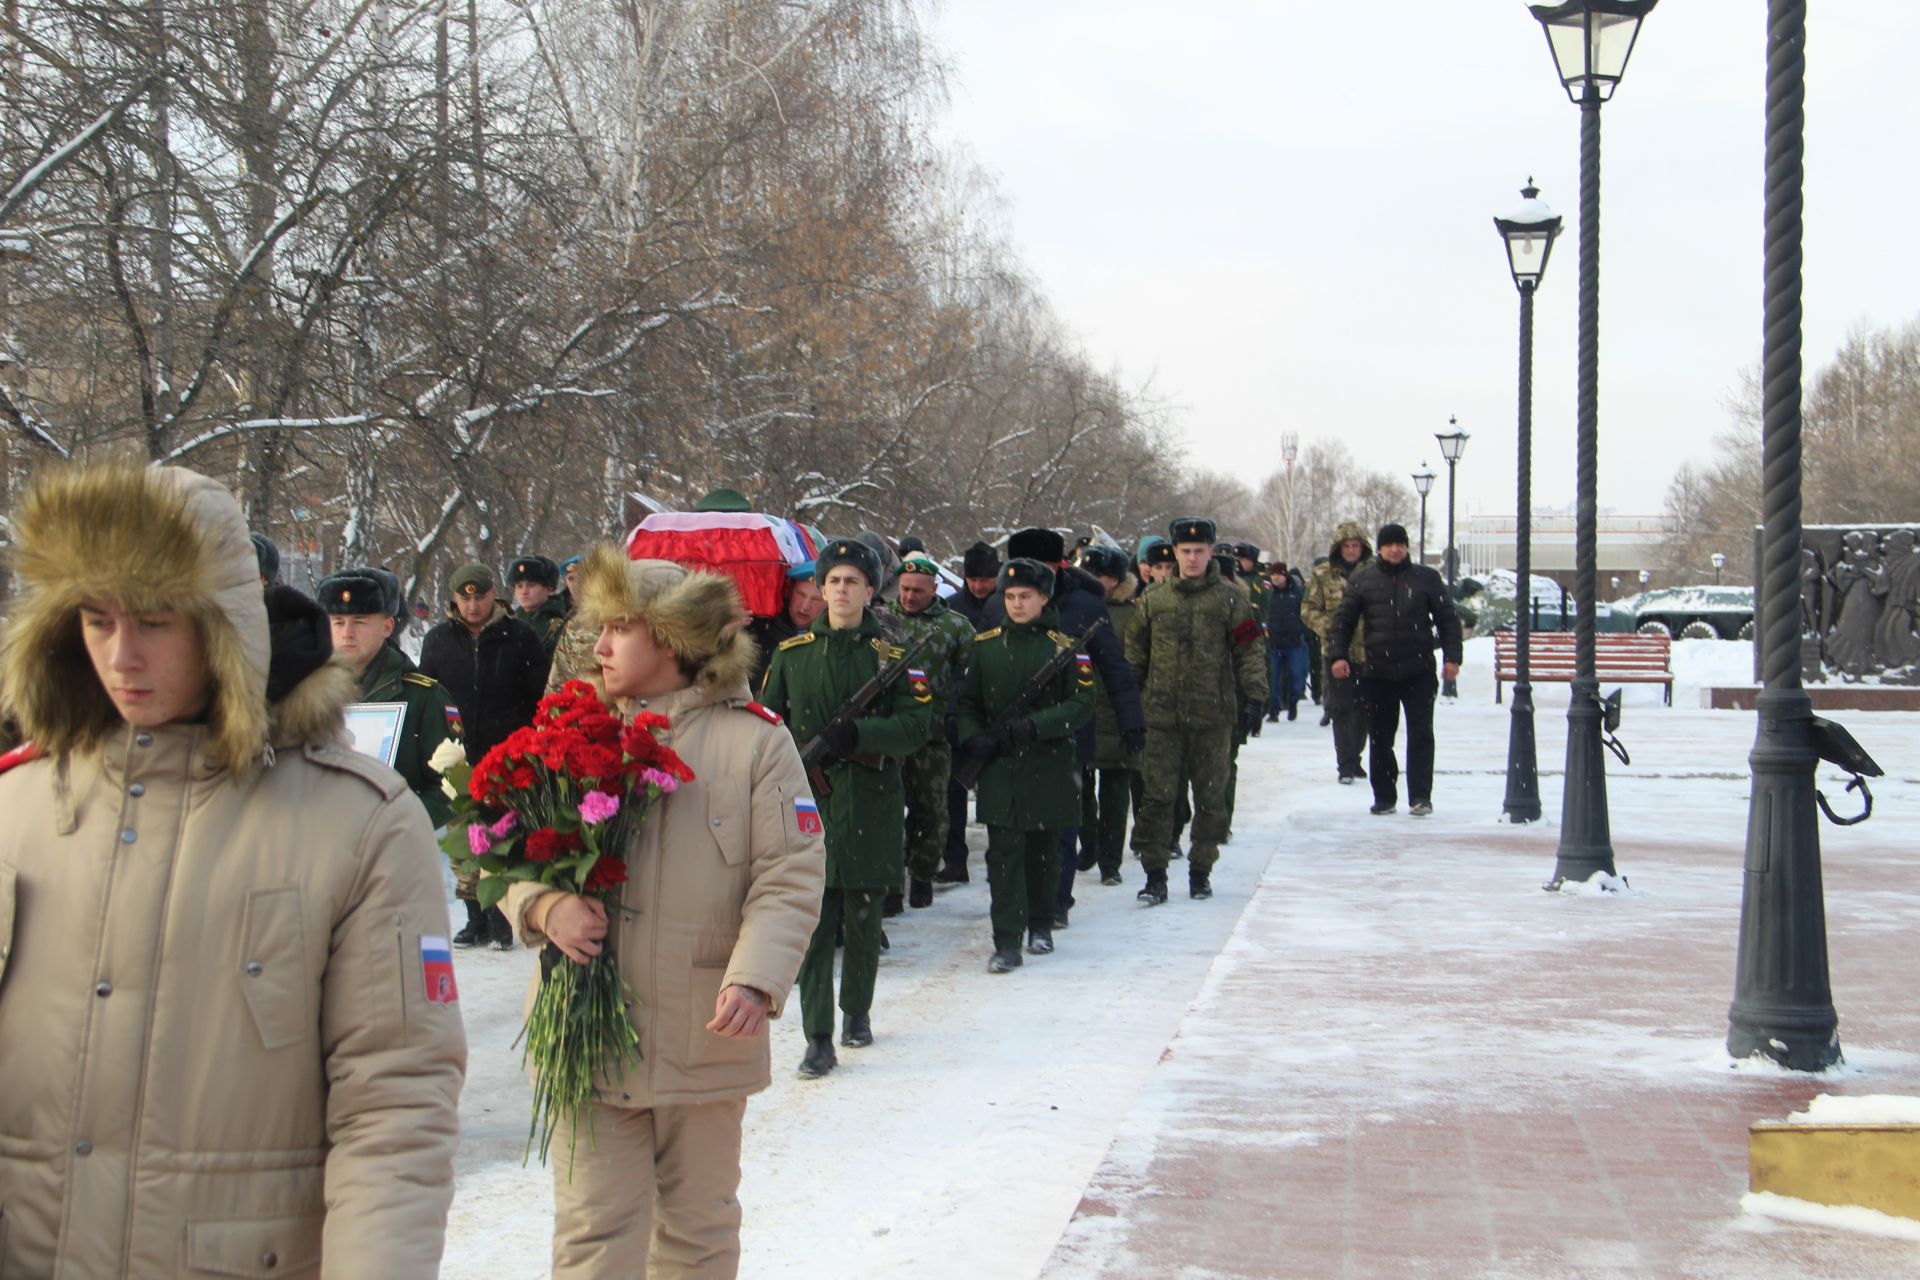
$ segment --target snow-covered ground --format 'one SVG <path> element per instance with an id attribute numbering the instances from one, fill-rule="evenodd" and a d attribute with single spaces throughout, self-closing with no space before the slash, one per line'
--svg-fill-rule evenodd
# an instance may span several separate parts
<path id="1" fill-rule="evenodd" d="M 1608 761 L 1616 851 L 1640 905 L 1550 898 L 1533 886 L 1551 873 L 1564 737 L 1565 685 L 1536 688 L 1545 823 L 1515 830 L 1498 822 L 1509 712 L 1491 698 L 1491 640 L 1470 641 L 1459 701 L 1438 708 L 1437 818 L 1370 818 L 1365 789 L 1334 786 L 1330 738 L 1307 706 L 1298 722 L 1272 725 L 1243 751 L 1236 834 L 1216 871 L 1213 901 L 1188 902 L 1176 863 L 1173 901 L 1154 911 L 1136 906 L 1137 867 L 1119 889 L 1083 875 L 1072 927 L 1057 936 L 1060 951 L 1007 976 L 987 975 L 987 901 L 974 827 L 974 883 L 941 891 L 934 908 L 892 921 L 873 1014 L 876 1045 L 840 1053 L 841 1068 L 821 1082 L 793 1077 L 802 1046 L 796 1010 L 773 1030 L 774 1086 L 749 1104 L 743 1189 L 745 1277 L 1027 1277 L 1045 1267 L 1097 1167 L 1193 1120 L 1171 1101 L 1194 1083 L 1156 1069 L 1177 1035 L 1198 1060 L 1222 985 L 1256 958 L 1310 938 L 1315 967 L 1330 951 L 1374 949 L 1381 921 L 1356 914 L 1386 895 L 1407 921 L 1525 966 L 1548 928 L 1580 935 L 1605 914 L 1656 939 L 1663 913 L 1723 912 L 1738 895 L 1738 869 L 1666 862 L 1664 846 L 1734 839 L 1744 827 L 1752 715 L 1698 709 L 1697 686 L 1751 667 L 1743 643 L 1677 642 L 1675 707 L 1663 707 L 1658 687 L 1629 686 L 1621 735 L 1634 755 L 1630 769 Z M 531 1280 L 546 1273 L 550 1172 L 520 1165 L 528 1105 L 512 1043 L 532 956 L 465 952 L 457 960 L 472 1053 L 445 1275 Z M 1459 1086 L 1468 1105 L 1497 1109 L 1526 1072 L 1481 1064 L 1468 1036 L 1432 1071 L 1399 1059 L 1391 1031 L 1343 1017 L 1340 1009 L 1274 1009 L 1273 1018 L 1312 1026 L 1286 1067 L 1336 1081 L 1315 1106 L 1390 1111 Z M 1713 1032 L 1636 1025 L 1631 1009 L 1580 1018 L 1575 1002 L 1543 1027 L 1537 1049 L 1566 1062 L 1565 1084 L 1723 1070 Z M 1920 715 L 1851 712 L 1844 721 L 1892 775 L 1877 782 L 1872 841 L 1920 864 L 1920 832 L 1907 815 L 1919 790 Z M 1835 984 L 1851 1071 L 1913 1067 L 1915 1046 L 1876 1042 L 1872 1006 L 1893 982 L 1910 991 L 1915 976 L 1843 972 L 1844 943 L 1837 940 Z M 1915 899 L 1855 904 L 1850 929 L 1912 929 Z M 1255 890 L 1286 895 L 1284 930 L 1235 930 Z M 1359 842 L 1392 841 L 1392 873 L 1336 860 Z M 1421 833 L 1446 839 L 1453 887 L 1420 860 Z M 1829 858 L 1843 861 L 1856 835 L 1824 827 Z M 1389 1064 L 1385 1075 L 1355 1073 L 1358 1061 Z M 1427 981 L 1426 998 L 1445 1002 L 1450 988 Z M 1478 893 L 1511 878 L 1515 893 Z M 1476 900 L 1453 902 L 1465 884 Z"/>

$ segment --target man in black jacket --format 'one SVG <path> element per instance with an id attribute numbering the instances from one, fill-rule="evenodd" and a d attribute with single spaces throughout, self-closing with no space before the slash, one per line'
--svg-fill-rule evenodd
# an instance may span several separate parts
<path id="1" fill-rule="evenodd" d="M 1364 618 L 1366 654 L 1361 684 L 1369 719 L 1370 748 L 1369 771 L 1375 802 L 1370 811 L 1376 815 L 1392 814 L 1396 809 L 1398 767 L 1393 742 L 1403 709 L 1408 730 L 1407 777 L 1411 814 L 1418 817 L 1430 815 L 1434 748 L 1432 717 L 1437 685 L 1432 656 L 1434 648 L 1442 649 L 1444 678 L 1454 679 L 1462 661 L 1462 628 L 1444 581 L 1436 570 L 1410 561 L 1407 530 L 1391 522 L 1379 530 L 1376 561 L 1353 572 L 1335 615 L 1328 642 L 1329 654 L 1346 654 L 1357 624 Z M 1330 664 L 1330 675 L 1345 679 L 1351 666 L 1343 657 Z"/>
<path id="2" fill-rule="evenodd" d="M 1305 695 L 1308 664 L 1307 629 L 1300 613 L 1306 588 L 1303 579 L 1283 562 L 1275 562 L 1268 570 L 1267 620 L 1270 692 L 1267 717 L 1269 723 L 1277 721 L 1283 708 L 1289 720 L 1297 718 L 1298 701 Z"/>
<path id="3" fill-rule="evenodd" d="M 469 760 L 477 764 L 485 753 L 532 720 L 544 691 L 549 656 L 533 627 L 513 616 L 497 597 L 493 575 L 485 566 L 472 562 L 459 568 L 451 579 L 448 618 L 430 630 L 422 643 L 419 670 L 444 686 L 461 714 L 463 737 Z M 456 893 L 467 904 L 468 924 L 453 939 L 457 945 L 472 946 L 490 938 L 496 949 L 512 949 L 512 929 L 497 907 L 483 914 L 474 900 L 473 883 L 461 882 Z"/>

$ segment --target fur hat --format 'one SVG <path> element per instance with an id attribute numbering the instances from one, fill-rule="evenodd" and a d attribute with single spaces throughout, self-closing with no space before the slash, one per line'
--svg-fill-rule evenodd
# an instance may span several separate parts
<path id="1" fill-rule="evenodd" d="M 609 542 L 594 547 L 583 557 L 579 573 L 579 602 L 575 621 L 593 631 L 612 621 L 639 620 L 647 626 L 657 644 L 670 649 L 699 684 L 722 689 L 744 686 L 755 662 L 755 645 L 740 624 L 746 613 L 732 578 L 660 560 L 631 560 L 619 545 Z"/>
<path id="2" fill-rule="evenodd" d="M 1148 566 L 1163 564 L 1172 564 L 1177 562 L 1173 544 L 1162 539 L 1155 539 L 1148 544 L 1142 559 L 1142 564 Z"/>
<path id="3" fill-rule="evenodd" d="M 543 586 L 551 590 L 558 590 L 561 573 L 559 564 L 544 555 L 528 554 L 516 559 L 509 568 L 508 585 L 516 586 L 524 582 Z"/>
<path id="4" fill-rule="evenodd" d="M 1033 527 L 1020 530 L 1011 535 L 1007 544 L 1007 552 L 1009 560 L 1024 558 L 1050 565 L 1061 563 L 1066 557 L 1065 541 L 1060 533 L 1051 529 Z"/>
<path id="5" fill-rule="evenodd" d="M 1001 567 L 1001 560 L 994 548 L 984 541 L 977 541 L 963 553 L 963 576 L 970 578 L 987 578 L 996 577 Z"/>
<path id="6" fill-rule="evenodd" d="M 1212 545 L 1216 539 L 1216 526 L 1213 520 L 1202 517 L 1186 517 L 1171 521 L 1169 528 L 1169 541 L 1174 544 L 1202 542 Z"/>
<path id="7" fill-rule="evenodd" d="M 323 579 L 316 587 L 317 602 L 325 614 L 343 616 L 372 615 L 390 616 L 391 609 L 389 597 L 382 583 L 365 570 L 336 573 Z"/>
<path id="8" fill-rule="evenodd" d="M 998 586 L 1003 591 L 1009 587 L 1030 587 L 1040 592 L 1043 597 L 1051 598 L 1056 576 L 1053 568 L 1034 559 L 1023 557 L 1016 557 L 1008 561 L 999 573 Z"/>
<path id="9" fill-rule="evenodd" d="M 1244 542 L 1234 544 L 1233 553 L 1237 558 L 1249 560 L 1258 563 L 1261 557 L 1259 548 L 1253 544 Z"/>
<path id="10" fill-rule="evenodd" d="M 273 656 L 268 605 L 260 586 L 256 548 L 232 492 L 204 476 L 181 468 L 139 468 L 119 465 L 54 469 L 41 477 L 14 512 L 15 566 L 23 586 L 0 644 L 0 718 L 14 719 L 24 735 L 54 757 L 96 749 L 125 726 L 92 665 L 79 631 L 78 608 L 87 599 L 112 600 L 133 611 L 176 610 L 196 623 L 213 685 L 207 716 L 212 757 L 237 772 L 265 759 L 270 747 L 337 741 L 342 732 L 342 709 L 354 694 L 354 675 L 338 663 L 312 663 L 314 619 L 298 617 L 313 605 L 282 610 L 289 637 L 297 633 L 309 656 L 280 666 L 289 686 L 278 700 L 269 700 L 268 679 Z"/>
<path id="11" fill-rule="evenodd" d="M 879 556 L 861 540 L 840 538 L 829 541 L 820 548 L 815 559 L 815 581 L 823 586 L 828 573 L 836 566 L 847 565 L 856 568 L 865 576 L 870 586 L 877 591 L 881 584 L 881 568 Z"/>
<path id="12" fill-rule="evenodd" d="M 1080 567 L 1097 577 L 1109 578 L 1117 581 L 1126 578 L 1130 565 L 1129 557 L 1121 549 L 1099 545 L 1090 545 L 1082 550 L 1080 557 Z"/>

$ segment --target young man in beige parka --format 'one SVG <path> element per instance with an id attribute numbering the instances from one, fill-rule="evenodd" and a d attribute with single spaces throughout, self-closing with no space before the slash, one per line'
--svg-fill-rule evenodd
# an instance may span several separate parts
<path id="1" fill-rule="evenodd" d="M 0 1241 L 4 1277 L 436 1276 L 450 1200 L 465 1041 L 451 976 L 439 967 L 448 929 L 439 858 L 424 811 L 398 774 L 344 746 L 342 709 L 355 692 L 351 673 L 331 660 L 324 613 L 290 587 L 262 588 L 253 545 L 235 498 L 219 484 L 185 470 L 108 467 L 59 471 L 42 478 L 15 513 L 16 568 L 23 585 L 0 645 L 0 709 L 32 742 L 0 759 Z"/>
<path id="2" fill-rule="evenodd" d="M 582 1135 L 570 1161 L 555 1147 L 553 1280 L 731 1278 L 739 1265 L 741 1135 L 746 1097 L 771 1083 L 767 1022 L 783 1008 L 818 918 L 824 885 L 824 846 L 814 802 L 796 748 L 777 716 L 750 700 L 747 684 L 755 654 L 732 580 L 661 561 L 634 561 L 608 543 L 591 551 L 581 566 L 578 620 L 598 629 L 596 682 L 626 715 L 645 710 L 669 717 L 665 739 L 696 776 L 660 800 L 629 839 L 627 881 L 613 922 L 600 902 L 523 883 L 512 886 L 503 907 L 530 947 L 549 942 L 580 962 L 599 953 L 610 926 L 622 975 L 633 989 L 642 1060 L 618 1085 L 602 1089 L 593 1107 L 593 1138 Z"/>

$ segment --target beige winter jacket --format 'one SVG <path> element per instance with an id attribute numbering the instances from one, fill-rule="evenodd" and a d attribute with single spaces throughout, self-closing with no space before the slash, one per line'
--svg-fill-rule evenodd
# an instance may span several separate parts
<path id="1" fill-rule="evenodd" d="M 433 1277 L 441 1253 L 466 1047 L 457 1004 L 428 1002 L 421 938 L 447 935 L 439 859 L 423 811 L 394 772 L 335 744 L 352 679 L 338 666 L 322 666 L 271 707 L 267 704 L 268 624 L 244 521 L 227 491 L 189 472 L 72 472 L 42 486 L 17 524 L 28 588 L 4 639 L 4 696 L 29 737 L 65 748 L 0 775 L 0 1242 L 0 1277 Z M 90 594 L 122 598 L 138 609 L 170 603 L 198 619 L 218 686 L 208 723 L 135 731 L 113 716 L 76 636 L 72 604 Z M 55 698 L 35 690 L 60 680 Z"/>
<path id="2" fill-rule="evenodd" d="M 743 1096 L 770 1083 L 769 1037 L 724 1038 L 707 1031 L 719 992 L 728 984 L 754 988 L 768 995 L 774 1017 L 782 1009 L 818 919 L 824 884 L 824 838 L 812 831 L 812 796 L 789 732 L 750 705 L 746 679 L 753 658 L 750 639 L 730 631 L 722 653 L 705 661 L 693 687 L 660 698 L 624 703 L 623 712 L 649 710 L 671 719 L 666 739 L 697 777 L 660 801 L 630 840 L 628 872 L 614 944 L 621 970 L 639 1002 L 632 1015 L 641 1040 L 641 1064 L 600 1099 L 610 1105 L 640 1108 Z M 711 575 L 688 574 L 657 562 L 637 562 L 629 570 L 638 580 L 657 564 L 656 574 L 685 584 L 647 593 L 639 612 L 668 636 L 685 635 L 692 610 L 676 598 L 712 583 Z M 595 625 L 604 616 L 633 616 L 609 601 L 609 558 L 595 554 L 582 566 L 581 611 Z M 528 909 L 546 890 L 516 883 L 502 906 L 530 947 L 547 940 L 527 922 Z"/>

